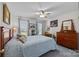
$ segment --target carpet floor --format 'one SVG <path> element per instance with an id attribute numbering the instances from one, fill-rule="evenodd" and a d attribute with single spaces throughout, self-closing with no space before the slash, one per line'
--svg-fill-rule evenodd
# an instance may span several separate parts
<path id="1" fill-rule="evenodd" d="M 62 46 L 59 46 L 58 44 L 58 48 L 55 50 L 50 51 L 40 56 L 41 57 L 79 57 L 79 53 L 75 51 Z"/>

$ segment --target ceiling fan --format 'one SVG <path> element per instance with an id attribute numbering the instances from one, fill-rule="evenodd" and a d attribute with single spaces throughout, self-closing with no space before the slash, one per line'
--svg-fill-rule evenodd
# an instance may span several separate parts
<path id="1" fill-rule="evenodd" d="M 43 6 L 42 3 L 39 2 L 38 4 L 40 9 L 36 12 L 34 13 L 37 15 L 39 15 L 39 17 L 45 18 L 49 17 L 47 16 L 51 14 L 55 12 L 51 12 L 59 9 L 60 9 L 61 6 L 62 8 L 64 3 L 60 3 L 54 6 L 52 6 L 52 5 L 46 8 L 44 7 L 43 9 L 42 6 Z"/>
<path id="2" fill-rule="evenodd" d="M 47 12 L 46 9 L 42 9 L 41 3 L 40 5 L 39 3 L 40 9 L 40 10 L 34 14 L 38 15 L 43 18 L 47 18 L 48 15 L 52 13 L 53 12 Z"/>
<path id="3" fill-rule="evenodd" d="M 43 10 L 39 10 L 41 11 L 35 13 L 35 14 L 40 16 L 41 17 L 45 17 L 45 19 L 48 15 L 49 14 L 53 13 L 51 12 L 46 12 L 46 11 L 42 9 Z"/>

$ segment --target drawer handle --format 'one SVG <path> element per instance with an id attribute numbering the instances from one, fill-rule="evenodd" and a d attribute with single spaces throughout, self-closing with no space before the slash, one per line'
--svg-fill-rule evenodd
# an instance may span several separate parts
<path id="1" fill-rule="evenodd" d="M 4 51 L 4 49 L 2 49 L 1 51 L 0 49 L 0 53 L 3 53 Z"/>

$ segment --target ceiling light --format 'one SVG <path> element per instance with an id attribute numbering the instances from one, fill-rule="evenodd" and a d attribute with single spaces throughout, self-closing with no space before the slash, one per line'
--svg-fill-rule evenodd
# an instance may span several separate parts
<path id="1" fill-rule="evenodd" d="M 40 17 L 45 17 L 45 15 L 43 14 L 41 14 Z"/>

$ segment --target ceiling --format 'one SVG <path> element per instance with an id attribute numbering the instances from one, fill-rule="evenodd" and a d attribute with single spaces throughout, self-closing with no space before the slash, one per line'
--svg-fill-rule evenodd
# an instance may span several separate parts
<path id="1" fill-rule="evenodd" d="M 27 17 L 38 17 L 38 16 L 34 14 L 39 11 L 41 9 L 46 9 L 46 11 L 51 12 L 53 13 L 51 14 L 49 14 L 48 17 L 51 18 L 59 15 L 65 13 L 67 13 L 78 10 L 78 2 L 7 2 L 8 8 L 9 6 L 10 11 L 13 15 Z M 40 6 L 41 6 L 41 7 L 40 8 Z"/>

